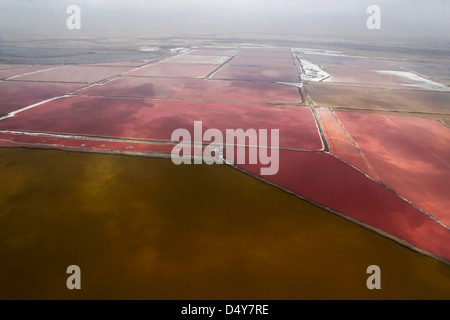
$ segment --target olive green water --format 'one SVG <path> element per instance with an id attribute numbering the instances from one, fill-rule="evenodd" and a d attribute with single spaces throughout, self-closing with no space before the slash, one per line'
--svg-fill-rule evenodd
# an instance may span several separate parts
<path id="1" fill-rule="evenodd" d="M 330 299 L 410 299 L 450 299 L 450 267 L 419 254 L 273 187 L 260 182 L 229 167 L 200 165 L 176 166 L 169 160 L 43 150 L 9 149 L 2 148 L 0 154 L 0 299 Z M 66 288 L 66 267 L 77 264 L 81 269 L 81 290 L 71 291 Z M 372 291 L 366 288 L 367 267 L 374 264 L 381 267 L 381 290 Z"/>

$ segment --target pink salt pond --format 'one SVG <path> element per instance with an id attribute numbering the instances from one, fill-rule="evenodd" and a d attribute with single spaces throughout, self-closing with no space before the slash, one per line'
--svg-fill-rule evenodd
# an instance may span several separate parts
<path id="1" fill-rule="evenodd" d="M 19 82 L 8 81 L 4 82 L 0 82 L 0 114 L 6 114 L 55 97 L 60 96 L 80 88 L 83 85 L 70 83 L 48 83 L 26 82 Z"/>
<path id="2" fill-rule="evenodd" d="M 148 66 L 145 66 L 136 70 L 126 73 L 127 76 L 156 77 L 169 78 L 204 78 L 219 68 L 219 66 L 212 64 L 190 64 L 168 63 L 163 64 L 152 64 Z"/>
<path id="3" fill-rule="evenodd" d="M 101 85 L 94 86 L 78 91 L 77 94 L 82 95 L 111 96 L 109 97 L 142 97 L 166 99 L 200 100 L 215 101 L 245 102 L 260 103 L 281 103 L 294 104 L 303 102 L 297 88 L 287 86 L 278 84 L 241 81 L 231 81 L 213 80 L 169 78 L 142 78 L 122 77 Z"/>
<path id="4" fill-rule="evenodd" d="M 213 128 L 220 129 L 225 136 L 226 129 L 269 129 L 280 129 L 280 148 L 321 151 L 323 147 L 314 118 L 310 109 L 303 107 L 274 106 L 253 104 L 212 103 L 208 102 L 137 99 L 86 97 L 69 97 L 52 101 L 21 113 L 0 122 L 0 129 L 40 132 L 112 137 L 146 139 L 171 141 L 172 132 L 179 128 L 185 128 L 193 132 L 194 121 L 202 121 L 204 129 Z"/>
<path id="5" fill-rule="evenodd" d="M 18 76 L 13 80 L 29 81 L 74 82 L 88 83 L 95 82 L 117 76 L 127 71 L 130 71 L 134 67 L 116 67 L 94 66 L 65 66 L 60 68 L 45 70 L 40 72 Z"/>
<path id="6" fill-rule="evenodd" d="M 0 82 L 0 145 L 10 147 L 52 148 L 90 152 L 122 153 L 168 157 L 175 143 L 170 140 L 174 130 L 184 128 L 193 134 L 194 121 L 203 121 L 203 131 L 213 127 L 223 133 L 228 129 L 280 129 L 279 171 L 273 176 L 260 176 L 260 164 L 238 164 L 238 168 L 330 211 L 412 248 L 450 262 L 450 218 L 448 214 L 449 166 L 449 127 L 435 118 L 448 119 L 449 93 L 424 90 L 392 90 L 369 87 L 384 84 L 388 78 L 390 87 L 395 81 L 392 75 L 373 74 L 374 70 L 398 70 L 387 61 L 351 57 L 303 56 L 329 69 L 342 84 L 309 83 L 302 88 L 274 82 L 299 82 L 299 72 L 294 63 L 294 55 L 287 48 L 242 48 L 220 49 L 204 48 L 160 60 L 135 61 L 75 66 L 34 66 L 0 65 L 0 78 L 9 80 Z M 427 119 L 387 115 L 389 110 L 431 118 Z M 248 144 L 246 149 L 262 147 Z M 335 111 L 350 108 L 352 112 Z M 309 97 L 308 101 L 302 101 L 302 96 Z"/>

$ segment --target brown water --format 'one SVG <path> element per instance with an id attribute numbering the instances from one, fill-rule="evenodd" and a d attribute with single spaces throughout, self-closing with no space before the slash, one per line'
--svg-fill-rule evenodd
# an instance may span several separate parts
<path id="1" fill-rule="evenodd" d="M 174 166 L 170 160 L 43 150 L 9 149 L 2 148 L 0 155 L 0 298 L 5 299 L 231 299 L 309 299 L 348 298 L 361 299 L 450 298 L 450 267 L 419 254 L 273 187 L 269 186 L 226 166 Z M 66 288 L 66 268 L 73 263 L 81 267 L 81 291 L 71 291 Z M 381 290 L 371 291 L 366 288 L 366 268 L 373 263 L 381 267 Z"/>
<path id="2" fill-rule="evenodd" d="M 314 102 L 316 106 L 322 106 L 326 107 L 359 109 L 384 111 L 407 112 L 412 112 L 425 114 L 430 113 L 440 115 L 449 115 L 448 107 L 450 100 L 450 92 L 429 91 L 421 90 L 398 90 L 364 87 L 340 86 L 321 83 L 310 83 L 304 86 L 310 97 Z"/>

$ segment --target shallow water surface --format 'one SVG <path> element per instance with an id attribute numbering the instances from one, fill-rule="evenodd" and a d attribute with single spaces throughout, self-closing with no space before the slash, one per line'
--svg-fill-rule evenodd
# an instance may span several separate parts
<path id="1" fill-rule="evenodd" d="M 200 165 L 176 166 L 169 160 L 44 150 L 11 149 L 1 148 L 0 156 L 0 298 L 33 299 L 109 299 L 274 299 L 335 298 L 450 298 L 450 267 L 412 251 L 398 244 L 229 167 Z M 66 288 L 66 267 L 76 264 L 81 268 L 81 291 L 71 291 Z M 374 264 L 380 266 L 382 289 L 374 291 L 366 289 L 367 267 Z"/>

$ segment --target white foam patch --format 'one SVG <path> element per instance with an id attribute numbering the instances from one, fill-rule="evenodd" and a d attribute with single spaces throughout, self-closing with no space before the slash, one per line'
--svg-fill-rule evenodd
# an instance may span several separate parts
<path id="1" fill-rule="evenodd" d="M 302 48 L 292 48 L 291 51 L 295 53 L 299 53 L 313 55 L 333 56 L 346 57 L 351 57 L 351 56 L 343 54 L 343 53 L 339 51 L 325 50 L 318 49 Z"/>
<path id="2" fill-rule="evenodd" d="M 405 79 L 413 81 L 418 82 L 417 84 L 402 84 L 403 86 L 414 87 L 431 90 L 438 91 L 443 91 L 450 92 L 450 88 L 448 87 L 433 81 L 420 76 L 414 73 L 403 71 L 380 70 L 375 71 L 380 74 L 385 74 L 397 76 Z"/>
<path id="3" fill-rule="evenodd" d="M 155 52 L 161 50 L 161 48 L 157 47 L 149 47 L 145 46 L 140 48 L 139 47 L 138 51 L 147 52 Z"/>
<path id="4" fill-rule="evenodd" d="M 228 56 L 215 56 L 193 55 L 178 55 L 173 57 L 172 57 L 160 62 L 161 63 L 172 63 L 195 64 L 215 64 L 220 65 L 224 63 L 231 58 Z"/>
<path id="5" fill-rule="evenodd" d="M 324 81 L 329 81 L 331 77 L 330 75 L 319 66 L 307 60 L 301 59 L 300 58 L 300 63 L 304 72 L 305 73 L 301 75 L 302 80 L 305 81 L 319 82 Z"/>
<path id="6" fill-rule="evenodd" d="M 170 49 L 170 52 L 173 53 L 178 54 L 182 54 L 187 52 L 191 50 L 192 49 L 181 47 L 176 47 L 178 48 L 174 48 Z"/>
<path id="7" fill-rule="evenodd" d="M 34 132 L 22 131 L 4 130 L 0 130 L 0 133 L 5 134 L 10 134 L 21 135 L 39 137 L 57 138 L 78 139 L 89 140 L 88 138 L 81 136 L 72 135 L 66 134 L 54 134 L 50 133 Z"/>

